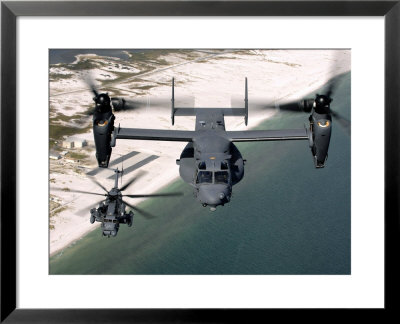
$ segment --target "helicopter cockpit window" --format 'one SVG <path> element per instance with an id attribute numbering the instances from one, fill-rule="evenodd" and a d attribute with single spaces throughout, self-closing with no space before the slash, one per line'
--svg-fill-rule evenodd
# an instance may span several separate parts
<path id="1" fill-rule="evenodd" d="M 212 172 L 210 171 L 200 171 L 197 176 L 196 183 L 212 183 Z"/>
<path id="2" fill-rule="evenodd" d="M 216 172 L 215 173 L 215 183 L 220 183 L 224 184 L 228 183 L 228 179 L 229 179 L 227 171 L 218 171 Z"/>
<path id="3" fill-rule="evenodd" d="M 228 165 L 226 161 L 222 161 L 224 162 L 221 162 L 221 170 L 227 170 L 228 169 Z"/>
<path id="4" fill-rule="evenodd" d="M 204 161 L 200 161 L 202 162 L 199 162 L 198 167 L 198 169 L 205 170 L 206 168 L 206 163 Z"/>

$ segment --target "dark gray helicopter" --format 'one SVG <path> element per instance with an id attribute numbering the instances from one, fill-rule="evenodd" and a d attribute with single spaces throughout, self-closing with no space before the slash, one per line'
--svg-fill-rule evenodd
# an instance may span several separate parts
<path id="1" fill-rule="evenodd" d="M 183 195 L 180 193 L 148 194 L 123 195 L 122 191 L 126 190 L 133 182 L 143 175 L 143 173 L 141 173 L 135 177 L 131 178 L 127 183 L 120 188 L 118 186 L 119 174 L 121 174 L 121 183 L 122 179 L 123 169 L 118 171 L 118 167 L 115 171 L 115 183 L 113 188 L 109 191 L 97 181 L 91 178 L 91 180 L 107 193 L 105 194 L 76 190 L 69 190 L 72 192 L 95 195 L 106 196 L 106 200 L 99 202 L 99 207 L 90 209 L 90 223 L 101 222 L 102 235 L 110 237 L 111 236 L 115 237 L 118 232 L 120 224 L 127 224 L 129 228 L 132 226 L 134 213 L 132 211 L 126 212 L 126 207 L 129 207 L 147 218 L 154 218 L 154 216 L 140 208 L 134 206 L 123 200 L 123 197 L 135 198 L 154 197 L 170 197 Z"/>
<path id="2" fill-rule="evenodd" d="M 226 204 L 230 201 L 232 193 L 232 186 L 236 184 L 243 178 L 245 161 L 233 142 L 268 141 L 308 140 L 316 168 L 323 168 L 327 158 L 332 126 L 332 118 L 333 114 L 330 108 L 333 86 L 323 95 L 317 95 L 312 99 L 306 99 L 301 101 L 280 106 L 280 110 L 301 111 L 310 113 L 309 126 L 302 129 L 268 130 L 226 131 L 224 116 L 244 116 L 246 126 L 248 121 L 248 86 L 245 78 L 245 91 L 244 108 L 197 108 L 175 107 L 174 86 L 174 79 L 172 79 L 171 119 L 174 126 L 175 116 L 196 116 L 195 131 L 123 128 L 114 126 L 115 117 L 112 111 L 126 110 L 137 108 L 134 104 L 130 105 L 123 99 L 116 98 L 112 99 L 106 94 L 98 94 L 94 89 L 96 106 L 93 112 L 93 129 L 96 148 L 96 155 L 99 167 L 107 167 L 112 149 L 116 144 L 116 139 L 126 139 L 188 142 L 177 162 L 182 179 L 194 187 L 194 194 L 197 199 L 204 207 L 209 206 L 211 210 L 215 210 L 217 206 Z M 271 108 L 267 105 L 263 108 Z"/>

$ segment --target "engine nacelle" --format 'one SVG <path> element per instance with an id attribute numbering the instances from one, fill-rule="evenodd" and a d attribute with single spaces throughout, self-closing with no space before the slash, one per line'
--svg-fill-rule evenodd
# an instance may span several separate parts
<path id="1" fill-rule="evenodd" d="M 114 129 L 114 121 L 115 117 L 110 110 L 103 113 L 99 112 L 95 113 L 93 117 L 93 130 L 94 138 L 96 149 L 96 158 L 98 162 L 98 166 L 103 168 L 107 168 L 108 166 L 112 150 L 110 145 L 111 139 L 111 134 Z"/>
<path id="2" fill-rule="evenodd" d="M 126 103 L 125 99 L 121 98 L 111 98 L 111 101 L 113 106 L 115 110 L 115 111 L 124 110 L 125 108 Z"/>
<path id="3" fill-rule="evenodd" d="M 332 120 L 330 114 L 318 114 L 314 112 L 310 117 L 310 128 L 311 132 L 310 145 L 312 154 L 313 154 L 315 166 L 317 168 L 323 168 L 327 159 L 328 155 L 328 150 L 330 142 L 332 125 Z"/>
<path id="4" fill-rule="evenodd" d="M 298 104 L 301 110 L 305 112 L 311 112 L 312 109 L 314 104 L 314 99 L 305 99 L 301 101 Z"/>
<path id="5" fill-rule="evenodd" d="M 241 181 L 244 175 L 244 167 L 245 161 L 236 146 L 232 143 L 231 146 L 231 156 L 232 154 L 231 161 L 231 169 L 232 181 L 232 185 L 234 185 Z"/>

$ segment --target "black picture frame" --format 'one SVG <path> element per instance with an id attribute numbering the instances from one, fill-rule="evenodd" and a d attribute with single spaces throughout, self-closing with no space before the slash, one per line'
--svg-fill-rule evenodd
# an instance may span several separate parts
<path id="1" fill-rule="evenodd" d="M 220 309 L 210 310 L 178 309 L 16 309 L 16 188 L 16 80 L 16 19 L 20 16 L 215 16 L 384 16 L 385 20 L 385 306 L 384 310 L 377 310 L 378 316 L 396 311 L 399 282 L 399 267 L 396 261 L 399 255 L 399 232 L 400 228 L 399 213 L 399 144 L 400 64 L 400 0 L 395 1 L 121 1 L 103 1 L 99 2 L 79 1 L 64 2 L 56 1 L 5 1 L 1 3 L 1 242 L 1 322 L 10 323 L 80 323 L 99 322 L 103 323 L 154 322 L 235 322 L 243 315 L 248 320 L 266 316 L 266 310 L 234 310 Z"/>

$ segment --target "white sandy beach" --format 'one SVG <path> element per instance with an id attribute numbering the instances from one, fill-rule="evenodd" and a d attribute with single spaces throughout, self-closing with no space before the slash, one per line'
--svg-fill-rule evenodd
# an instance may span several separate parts
<path id="1" fill-rule="evenodd" d="M 242 117 L 226 119 L 226 130 L 237 130 L 250 129 L 275 112 L 270 112 L 257 116 L 251 113 L 251 98 L 282 101 L 301 98 L 324 84 L 334 76 L 350 70 L 350 50 L 253 50 L 246 53 L 235 51 L 218 56 L 211 56 L 207 53 L 200 53 L 197 57 L 189 59 L 175 54 L 165 55 L 164 59 L 171 64 L 168 68 L 161 68 L 154 72 L 129 78 L 128 82 L 110 85 L 109 93 L 126 97 L 133 96 L 137 88 L 142 88 L 140 96 L 169 98 L 171 94 L 171 79 L 175 76 L 175 98 L 179 103 L 179 97 L 189 95 L 195 97 L 195 107 L 231 107 L 231 97 L 244 97 L 244 78 L 248 77 L 249 97 L 249 124 L 246 128 Z M 80 238 L 88 232 L 98 228 L 99 223 L 92 225 L 89 221 L 91 205 L 100 200 L 100 196 L 85 195 L 64 191 L 55 191 L 54 188 L 67 188 L 71 190 L 81 190 L 101 193 L 101 189 L 91 182 L 84 172 L 77 173 L 75 167 L 60 160 L 50 162 L 50 194 L 60 199 L 60 204 L 66 208 L 51 218 L 50 224 L 54 226 L 50 231 L 50 255 L 54 254 Z M 139 172 L 147 173 L 131 186 L 127 193 L 137 193 L 146 194 L 154 192 L 174 181 L 179 175 L 178 167 L 175 162 L 186 144 L 174 142 L 140 141 L 118 140 L 110 161 L 115 159 L 132 151 L 140 152 L 143 156 L 154 155 L 159 157 L 125 176 L 124 182 Z M 50 118 L 60 113 L 67 116 L 72 116 L 87 109 L 93 103 L 90 91 L 82 91 L 86 86 L 82 80 L 83 72 L 52 67 L 50 72 L 57 74 L 74 74 L 69 78 L 61 78 L 50 82 Z M 143 109 L 136 111 L 116 113 L 115 125 L 120 127 L 194 130 L 194 117 L 175 117 L 175 126 L 171 125 L 169 106 L 164 110 Z M 138 73 L 138 68 L 113 58 L 97 57 L 105 67 L 99 67 L 90 71 L 95 80 L 112 80 L 118 77 L 118 73 Z M 97 180 L 109 190 L 113 186 L 114 180 L 106 178 L 114 173 L 107 169 Z M 91 161 L 83 167 L 96 168 L 95 153 L 91 150 Z M 92 131 L 77 136 L 93 141 Z M 141 199 L 133 199 L 130 203 L 137 204 Z M 87 57 L 89 55 L 81 55 L 78 60 Z M 306 114 L 303 122 L 307 121 Z"/>

